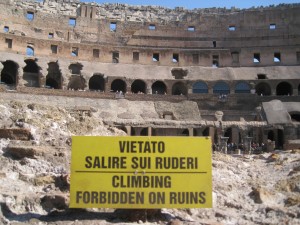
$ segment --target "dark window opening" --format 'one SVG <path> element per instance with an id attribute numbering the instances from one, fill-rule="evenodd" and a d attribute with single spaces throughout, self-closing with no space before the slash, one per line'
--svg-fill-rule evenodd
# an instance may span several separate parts
<path id="1" fill-rule="evenodd" d="M 158 62 L 160 57 L 159 54 L 160 53 L 153 53 L 153 57 L 152 58 L 153 62 Z"/>
<path id="2" fill-rule="evenodd" d="M 9 61 L 2 62 L 3 66 L 3 68 L 1 72 L 1 82 L 2 82 L 8 85 L 16 85 L 17 83 L 18 68 L 19 68 L 18 64 L 12 61 L 8 60 Z"/>
<path id="3" fill-rule="evenodd" d="M 216 94 L 228 94 L 230 93 L 230 89 L 228 84 L 222 81 L 218 82 L 213 86 L 213 93 Z"/>
<path id="4" fill-rule="evenodd" d="M 69 18 L 69 26 L 75 27 L 76 25 L 76 19 L 74 18 Z"/>
<path id="5" fill-rule="evenodd" d="M 194 82 L 193 89 L 193 93 L 196 94 L 201 94 L 208 93 L 208 87 L 206 83 L 200 81 L 195 83 Z"/>
<path id="6" fill-rule="evenodd" d="M 299 112 L 297 113 L 290 113 L 291 119 L 293 122 L 300 122 L 300 113 Z"/>
<path id="7" fill-rule="evenodd" d="M 181 82 L 178 82 L 174 84 L 172 88 L 172 95 L 186 95 L 187 93 L 187 88 L 185 84 Z"/>
<path id="8" fill-rule="evenodd" d="M 217 55 L 213 55 L 212 60 L 212 67 L 219 67 L 219 56 Z"/>
<path id="9" fill-rule="evenodd" d="M 26 65 L 23 70 L 23 79 L 25 82 L 25 86 L 30 87 L 39 87 L 39 73 L 40 69 L 36 62 L 34 60 L 28 59 L 26 60 L 25 61 Z"/>
<path id="10" fill-rule="evenodd" d="M 281 54 L 279 53 L 274 53 L 274 62 L 281 62 Z"/>
<path id="11" fill-rule="evenodd" d="M 29 56 L 34 56 L 34 48 L 30 46 L 27 46 L 26 51 L 26 55 Z"/>
<path id="12" fill-rule="evenodd" d="M 192 55 L 193 59 L 193 63 L 195 64 L 198 64 L 199 62 L 199 54 L 194 54 Z"/>
<path id="13" fill-rule="evenodd" d="M 116 32 L 117 27 L 117 23 L 115 22 L 111 22 L 110 25 L 110 31 L 112 32 Z"/>
<path id="14" fill-rule="evenodd" d="M 179 61 L 179 54 L 174 53 L 173 55 L 172 62 L 174 63 L 178 63 Z"/>
<path id="15" fill-rule="evenodd" d="M 27 20 L 32 21 L 34 18 L 34 13 L 32 12 L 27 12 L 27 17 L 26 15 Z"/>
<path id="16" fill-rule="evenodd" d="M 265 74 L 257 74 L 257 79 L 267 79 L 267 75 Z"/>
<path id="17" fill-rule="evenodd" d="M 188 29 L 188 31 L 193 32 L 195 31 L 195 27 L 193 26 L 189 26 Z"/>
<path id="18" fill-rule="evenodd" d="M 5 33 L 9 32 L 9 27 L 8 26 L 4 26 L 4 31 Z"/>
<path id="19" fill-rule="evenodd" d="M 235 93 L 250 93 L 250 90 L 251 88 L 249 84 L 245 82 L 239 82 L 235 87 Z"/>
<path id="20" fill-rule="evenodd" d="M 139 52 L 133 52 L 133 60 L 135 61 L 139 61 Z"/>
<path id="21" fill-rule="evenodd" d="M 235 31 L 236 29 L 236 27 L 232 25 L 228 27 L 228 30 L 231 31 Z"/>
<path id="22" fill-rule="evenodd" d="M 12 39 L 7 39 L 6 37 L 5 42 L 7 44 L 7 48 L 10 48 L 11 50 L 12 46 Z"/>
<path id="23" fill-rule="evenodd" d="M 83 67 L 80 63 L 76 63 L 74 64 L 75 63 L 71 64 L 70 65 L 68 68 L 71 74 L 73 74 L 80 75 L 81 73 L 81 71 Z"/>
<path id="24" fill-rule="evenodd" d="M 260 63 L 261 59 L 260 57 L 260 53 L 254 53 L 253 58 L 253 62 L 256 63 Z"/>
<path id="25" fill-rule="evenodd" d="M 269 30 L 275 30 L 276 28 L 276 24 L 270 24 L 269 28 L 271 29 Z"/>
<path id="26" fill-rule="evenodd" d="M 270 86 L 266 83 L 261 83 L 257 84 L 255 88 L 257 95 L 264 96 L 270 96 L 271 94 L 271 90 Z"/>
<path id="27" fill-rule="evenodd" d="M 165 83 L 164 83 L 161 81 L 155 81 L 157 82 L 153 83 L 151 89 L 152 87 L 152 94 L 159 94 L 161 95 L 166 94 L 166 87 Z"/>
<path id="28" fill-rule="evenodd" d="M 51 45 L 51 53 L 53 54 L 57 54 L 58 50 L 58 46 L 56 45 Z"/>
<path id="29" fill-rule="evenodd" d="M 217 46 L 217 45 L 216 41 L 213 41 L 213 47 L 216 48 Z"/>
<path id="30" fill-rule="evenodd" d="M 119 91 L 117 92 L 123 91 L 121 92 L 126 93 L 127 89 L 126 86 L 126 82 L 120 79 L 118 79 L 114 80 L 111 84 L 111 91 L 115 92 Z"/>
<path id="31" fill-rule="evenodd" d="M 52 62 L 48 63 L 48 73 L 46 77 L 46 88 L 61 89 L 62 87 L 62 78 L 58 63 L 56 62 Z"/>
<path id="32" fill-rule="evenodd" d="M 287 82 L 282 82 L 278 84 L 276 88 L 276 95 L 281 96 L 288 96 L 292 95 L 293 89 L 291 84 Z"/>
<path id="33" fill-rule="evenodd" d="M 72 47 L 71 56 L 76 57 L 78 56 L 79 50 L 77 47 Z"/>
<path id="34" fill-rule="evenodd" d="M 156 26 L 154 24 L 150 24 L 148 28 L 150 29 L 148 30 L 156 30 Z"/>
<path id="35" fill-rule="evenodd" d="M 93 49 L 93 57 L 95 58 L 99 58 L 100 56 L 100 50 L 98 49 Z"/>
<path id="36" fill-rule="evenodd" d="M 112 55 L 112 62 L 115 63 L 119 63 L 119 52 L 113 52 Z"/>
<path id="37" fill-rule="evenodd" d="M 98 91 L 104 91 L 105 89 L 105 82 L 104 75 L 102 74 L 96 74 L 92 76 L 89 81 L 89 90 Z"/>
<path id="38" fill-rule="evenodd" d="M 53 39 L 54 37 L 54 33 L 49 33 L 48 36 L 49 39 Z"/>
<path id="39" fill-rule="evenodd" d="M 136 80 L 132 83 L 131 88 L 131 92 L 137 94 L 144 93 L 145 95 L 146 91 L 146 83 L 144 81 L 140 80 Z"/>
<path id="40" fill-rule="evenodd" d="M 140 133 L 140 136 L 148 136 L 148 128 L 143 128 Z"/>

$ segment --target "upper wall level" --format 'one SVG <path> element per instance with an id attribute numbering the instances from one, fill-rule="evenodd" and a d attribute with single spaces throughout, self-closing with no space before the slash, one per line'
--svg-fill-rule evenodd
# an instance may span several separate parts
<path id="1" fill-rule="evenodd" d="M 78 0 L 46 0 L 42 1 L 26 0 L 0 0 L 0 14 L 2 19 L 0 23 L 0 30 L 3 34 L 0 46 L 3 51 L 9 50 L 24 54 L 28 45 L 35 46 L 36 55 L 52 55 L 51 45 L 57 46 L 57 57 L 70 57 L 73 50 L 81 52 L 75 56 L 82 60 L 99 60 L 103 62 L 111 62 L 117 58 L 119 63 L 134 63 L 154 65 L 162 65 L 189 66 L 193 65 L 226 67 L 227 66 L 250 66 L 299 65 L 300 49 L 300 4 L 286 5 L 280 5 L 275 7 L 257 8 L 242 10 L 233 8 L 229 10 L 219 8 L 186 10 L 182 8 L 171 9 L 153 6 L 131 6 L 124 4 L 108 4 L 82 3 Z M 6 45 L 6 39 L 12 40 L 12 48 L 8 49 Z"/>

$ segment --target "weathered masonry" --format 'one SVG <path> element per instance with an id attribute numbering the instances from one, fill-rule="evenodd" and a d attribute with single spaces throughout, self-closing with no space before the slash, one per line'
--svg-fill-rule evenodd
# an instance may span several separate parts
<path id="1" fill-rule="evenodd" d="M 259 143 L 274 141 L 277 148 L 296 146 L 300 135 L 300 4 L 283 5 L 246 9 L 223 9 L 219 8 L 186 10 L 180 7 L 173 9 L 150 6 L 132 6 L 124 4 L 108 4 L 82 3 L 77 0 L 0 0 L 0 52 L 1 90 L 8 92 L 11 88 L 21 93 L 112 99 L 119 96 L 124 97 L 130 101 L 154 101 L 156 108 L 157 116 L 146 115 L 147 121 L 131 121 L 128 115 L 119 120 L 110 121 L 112 125 L 124 129 L 129 135 L 175 135 L 210 136 L 218 143 L 225 141 L 240 143 L 252 140 Z"/>

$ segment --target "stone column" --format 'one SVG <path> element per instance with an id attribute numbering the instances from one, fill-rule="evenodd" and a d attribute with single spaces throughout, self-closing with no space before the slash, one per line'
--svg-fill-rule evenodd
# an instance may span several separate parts
<path id="1" fill-rule="evenodd" d="M 195 129 L 191 128 L 188 128 L 189 134 L 189 136 L 195 136 L 193 134 L 193 130 Z"/>
<path id="2" fill-rule="evenodd" d="M 148 136 L 152 136 L 152 127 L 148 127 Z"/>
<path id="3" fill-rule="evenodd" d="M 131 126 L 125 126 L 125 127 L 127 131 L 127 135 L 130 136 L 131 136 Z"/>

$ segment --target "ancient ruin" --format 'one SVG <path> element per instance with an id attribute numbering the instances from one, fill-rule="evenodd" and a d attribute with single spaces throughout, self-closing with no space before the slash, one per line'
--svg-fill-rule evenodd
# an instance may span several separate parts
<path id="1" fill-rule="evenodd" d="M 107 4 L 83 3 L 77 0 L 0 0 L 0 42 L 1 98 L 16 99 L 36 98 L 36 102 L 49 102 L 55 105 L 66 105 L 82 115 L 91 113 L 92 109 L 96 107 L 104 123 L 124 131 L 129 135 L 210 136 L 217 147 L 226 151 L 226 143 L 242 143 L 248 151 L 250 142 L 265 143 L 267 148 L 288 149 L 292 146 L 300 146 L 300 102 L 300 4 L 283 5 L 245 9 L 227 9 L 219 8 L 187 10 L 180 7 L 174 9 L 152 6 L 132 6 L 124 4 Z"/>

